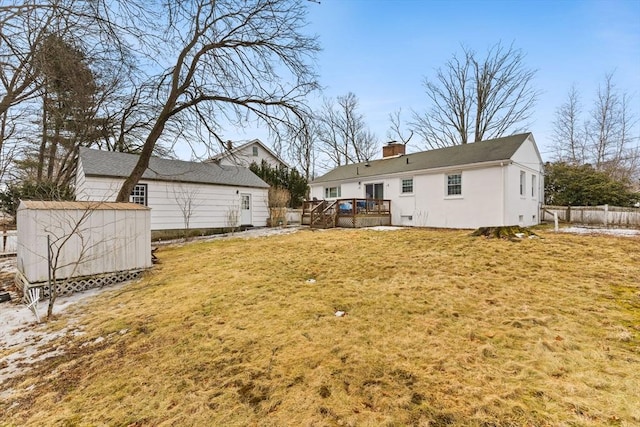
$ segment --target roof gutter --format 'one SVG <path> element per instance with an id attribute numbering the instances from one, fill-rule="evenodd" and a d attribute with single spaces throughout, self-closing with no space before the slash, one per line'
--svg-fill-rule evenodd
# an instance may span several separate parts
<path id="1" fill-rule="evenodd" d="M 384 174 L 375 174 L 365 175 L 361 174 L 341 179 L 314 181 L 309 183 L 310 186 L 322 184 L 330 184 L 354 181 L 361 181 L 367 178 L 377 179 L 381 177 L 386 178 L 392 178 L 402 176 L 406 176 L 409 174 L 418 174 L 423 175 L 436 174 L 451 171 L 470 170 L 479 169 L 487 167 L 508 165 L 514 162 L 510 159 L 494 160 L 486 162 L 474 163 L 470 163 L 459 165 L 444 166 L 435 168 L 423 169 L 414 169 L 390 173 Z"/>

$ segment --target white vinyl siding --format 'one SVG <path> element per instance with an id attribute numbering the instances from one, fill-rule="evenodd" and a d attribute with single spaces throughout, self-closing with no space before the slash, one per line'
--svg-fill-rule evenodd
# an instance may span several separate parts
<path id="1" fill-rule="evenodd" d="M 192 206 L 192 213 L 189 219 L 189 228 L 221 228 L 228 227 L 229 212 L 235 209 L 239 211 L 241 200 L 240 193 L 251 194 L 252 208 L 252 225 L 259 227 L 266 226 L 266 222 L 269 215 L 268 208 L 268 188 L 254 188 L 159 181 L 143 181 L 147 186 L 147 194 L 148 206 L 151 210 L 151 230 L 160 230 L 183 229 L 185 225 L 184 217 L 181 207 L 190 202 Z M 77 194 L 76 200 L 114 201 L 123 180 L 107 178 L 86 177 L 84 184 L 83 191 Z"/>

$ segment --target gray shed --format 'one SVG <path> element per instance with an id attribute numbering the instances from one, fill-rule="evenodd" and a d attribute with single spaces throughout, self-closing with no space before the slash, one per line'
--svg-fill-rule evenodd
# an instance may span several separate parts
<path id="1" fill-rule="evenodd" d="M 81 283 L 70 284 L 60 293 L 68 293 L 132 278 L 141 271 L 151 266 L 150 209 L 134 203 L 69 202 L 47 201 L 22 201 L 17 211 L 17 258 L 18 278 L 25 286 L 40 286 L 47 282 L 49 277 L 47 236 L 49 236 L 53 259 L 52 265 L 56 270 L 57 279 L 82 278 Z"/>

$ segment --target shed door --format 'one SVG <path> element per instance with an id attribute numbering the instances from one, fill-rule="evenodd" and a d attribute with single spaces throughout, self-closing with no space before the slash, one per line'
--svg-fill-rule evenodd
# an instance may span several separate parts
<path id="1" fill-rule="evenodd" d="M 251 194 L 243 193 L 241 195 L 241 211 L 240 215 L 241 225 L 248 225 L 252 224 L 251 200 Z"/>

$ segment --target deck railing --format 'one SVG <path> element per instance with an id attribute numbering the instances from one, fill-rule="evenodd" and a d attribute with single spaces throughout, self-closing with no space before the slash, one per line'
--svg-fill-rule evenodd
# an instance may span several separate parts
<path id="1" fill-rule="evenodd" d="M 338 212 L 338 216 L 374 215 L 390 215 L 391 209 L 391 201 L 382 199 L 351 198 L 351 199 L 337 199 Z"/>

